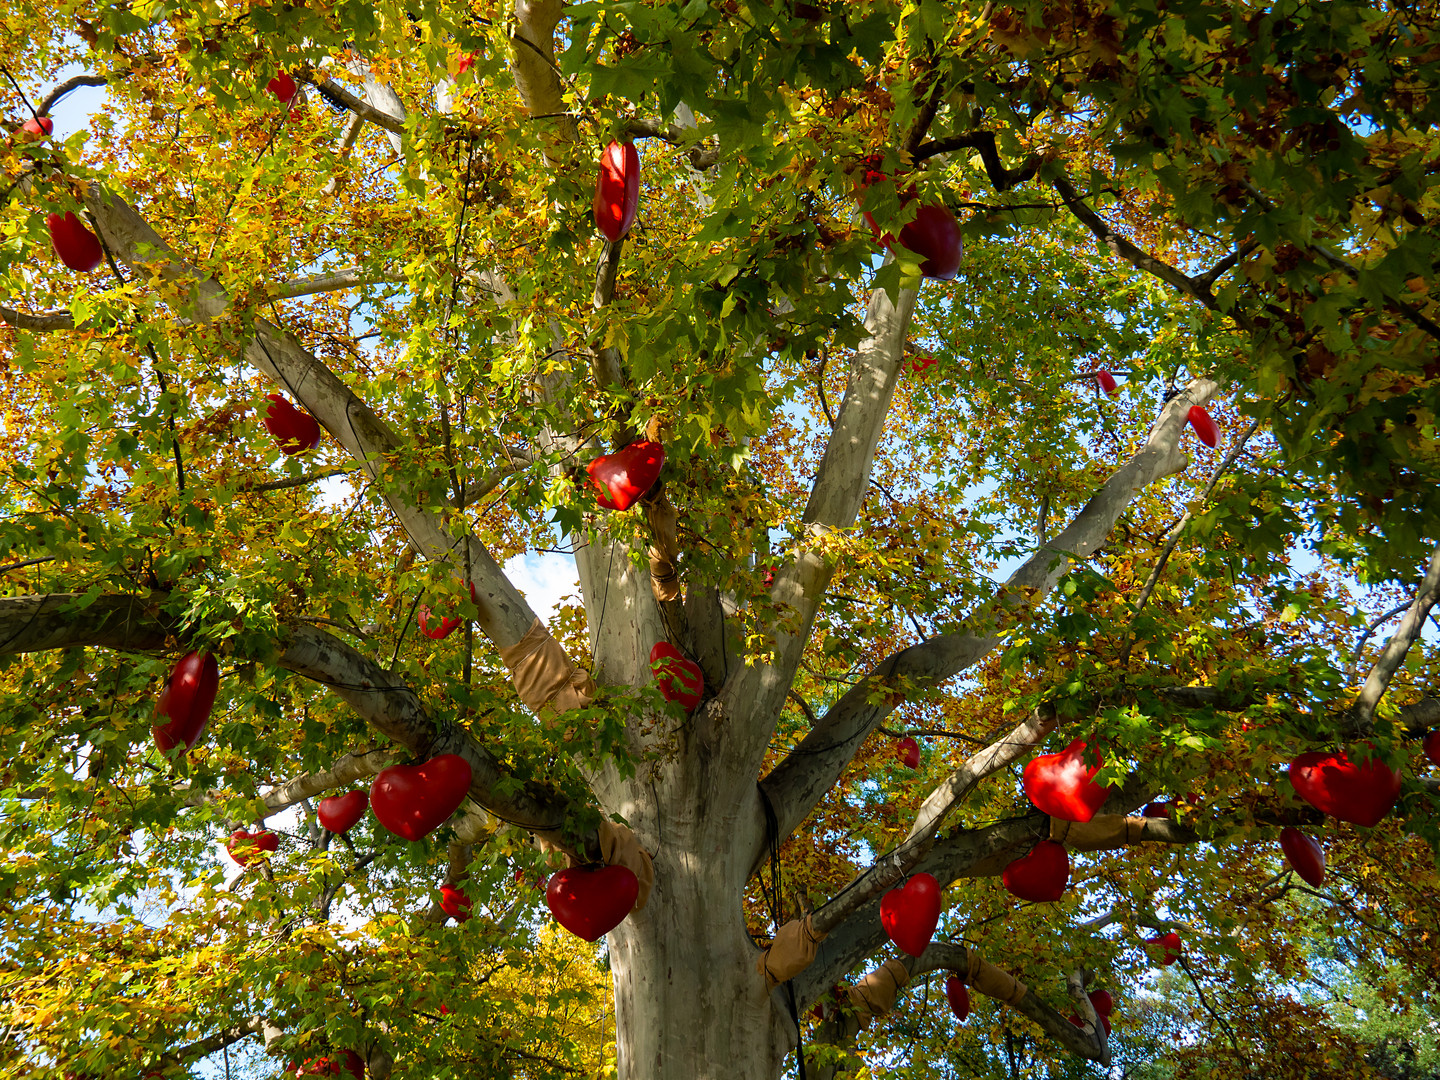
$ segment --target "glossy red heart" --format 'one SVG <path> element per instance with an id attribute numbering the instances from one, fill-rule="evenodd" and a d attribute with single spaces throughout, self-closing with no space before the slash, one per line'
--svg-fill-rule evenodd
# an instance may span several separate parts
<path id="1" fill-rule="evenodd" d="M 369 807 L 369 795 L 364 791 L 356 790 L 342 795 L 326 797 L 319 802 L 317 809 L 317 817 L 320 824 L 327 831 L 338 834 L 345 834 L 360 821 Z"/>
<path id="2" fill-rule="evenodd" d="M 1063 752 L 1038 757 L 1027 764 L 1023 773 L 1023 783 L 1027 796 L 1038 809 L 1053 817 L 1081 823 L 1090 821 L 1109 795 L 1108 789 L 1092 780 L 1104 763 L 1101 757 L 1093 767 L 1087 766 L 1084 759 L 1085 741 L 1076 738 Z"/>
<path id="3" fill-rule="evenodd" d="M 703 674 L 698 664 L 688 659 L 676 648 L 668 642 L 658 642 L 652 647 L 649 660 L 656 686 L 667 701 L 678 702 L 687 714 L 693 711 L 703 696 L 704 688 Z"/>
<path id="4" fill-rule="evenodd" d="M 1087 995 L 1098 1016 L 1108 1017 L 1113 1011 L 1113 998 L 1107 990 L 1094 990 Z"/>
<path id="5" fill-rule="evenodd" d="M 472 770 L 466 759 L 454 754 L 443 754 L 417 766 L 395 765 L 382 770 L 371 784 L 370 799 L 377 820 L 389 831 L 409 840 L 419 840 L 445 822 L 464 801 L 472 781 Z"/>
<path id="6" fill-rule="evenodd" d="M 1198 438 L 1204 443 L 1212 448 L 1218 445 L 1219 433 L 1217 425 L 1205 409 L 1198 405 L 1190 407 L 1187 419 Z"/>
<path id="7" fill-rule="evenodd" d="M 432 625 L 430 621 L 432 617 L 432 608 L 428 605 L 421 605 L 417 611 L 417 619 L 420 630 L 426 636 L 434 640 L 441 640 L 449 636 L 456 629 L 463 624 L 464 620 L 458 617 L 442 617 L 439 622 Z M 469 586 L 472 602 L 478 603 L 475 588 L 473 582 Z"/>
<path id="8" fill-rule="evenodd" d="M 321 437 L 320 425 L 309 413 L 299 409 L 277 392 L 266 395 L 269 404 L 265 409 L 263 423 L 285 455 L 292 455 L 313 449 L 318 445 Z"/>
<path id="9" fill-rule="evenodd" d="M 640 441 L 629 445 L 614 453 L 596 458 L 586 466 L 599 504 L 603 508 L 620 511 L 626 510 L 655 484 L 664 465 L 665 455 L 661 444 L 649 441 Z"/>
<path id="10" fill-rule="evenodd" d="M 315 1076 L 339 1076 L 343 1065 L 346 1075 L 354 1080 L 364 1080 L 365 1066 L 358 1054 L 352 1050 L 345 1050 L 339 1060 L 328 1057 L 308 1059 L 301 1065 L 292 1065 L 287 1072 L 298 1077 Z"/>
<path id="11" fill-rule="evenodd" d="M 637 214 L 640 179 L 640 159 L 633 144 L 612 141 L 602 155 L 593 203 L 594 218 L 598 229 L 613 243 L 628 233 Z"/>
<path id="12" fill-rule="evenodd" d="M 1142 811 L 1142 816 L 1149 818 L 1168 818 L 1172 805 L 1170 801 L 1156 801 L 1147 804 Z"/>
<path id="13" fill-rule="evenodd" d="M 287 73 L 282 72 L 267 83 L 267 90 L 279 100 L 281 104 L 289 104 L 297 91 L 297 85 L 292 77 Z"/>
<path id="14" fill-rule="evenodd" d="M 152 737 L 163 754 L 183 744 L 187 752 L 198 741 L 209 719 L 218 690 L 218 666 L 213 654 L 192 651 L 177 661 L 157 702 L 157 715 L 166 718 L 168 722 L 152 727 Z"/>
<path id="15" fill-rule="evenodd" d="M 1151 956 L 1157 959 L 1162 966 L 1169 966 L 1176 962 L 1182 955 L 1182 943 L 1178 934 L 1172 931 L 1156 937 L 1144 939 Z"/>
<path id="16" fill-rule="evenodd" d="M 242 867 L 247 867 L 263 861 L 263 852 L 274 853 L 278 848 L 278 835 L 268 830 L 257 831 L 253 833 L 241 830 L 235 830 L 226 846 L 231 858 Z"/>
<path id="17" fill-rule="evenodd" d="M 638 894 L 638 879 L 627 866 L 607 865 L 596 868 L 574 867 L 553 874 L 546 889 L 546 903 L 557 923 L 573 934 L 588 941 L 596 941 L 621 923 L 634 907 Z"/>
<path id="18" fill-rule="evenodd" d="M 963 241 L 958 223 L 942 203 L 922 205 L 911 222 L 901 228 L 899 244 L 923 258 L 920 268 L 922 276 L 939 280 L 950 280 L 956 277 L 963 258 Z M 887 233 L 879 238 L 884 247 L 894 250 L 895 236 Z M 878 235 L 879 229 L 872 216 L 867 212 L 866 219 Z"/>
<path id="19" fill-rule="evenodd" d="M 53 133 L 54 124 L 52 119 L 47 116 L 33 117 L 26 120 L 19 130 L 17 137 L 20 141 L 35 141 Z"/>
<path id="20" fill-rule="evenodd" d="M 1095 376 L 1098 387 L 1108 395 L 1113 397 L 1118 394 L 1118 385 L 1112 374 L 1107 369 L 1098 369 Z"/>
<path id="21" fill-rule="evenodd" d="M 1034 902 L 1050 902 L 1060 899 L 1068 883 L 1070 868 L 1068 853 L 1061 843 L 1042 839 L 1029 854 L 1013 861 L 1005 867 L 1002 873 L 1002 883 L 1011 894 L 1021 899 Z"/>
<path id="22" fill-rule="evenodd" d="M 461 888 L 449 886 L 442 886 L 440 891 L 442 896 L 440 905 L 441 910 L 458 922 L 465 922 L 471 917 L 470 910 L 472 906 L 472 901 Z"/>
<path id="23" fill-rule="evenodd" d="M 1426 736 L 1422 745 L 1424 756 L 1434 765 L 1440 768 L 1440 728 Z"/>
<path id="24" fill-rule="evenodd" d="M 1316 840 L 1292 827 L 1287 827 L 1281 830 L 1280 841 L 1283 853 L 1290 865 L 1300 877 L 1314 887 L 1322 886 L 1325 876 L 1325 858 L 1323 849 Z"/>
<path id="25" fill-rule="evenodd" d="M 78 272 L 89 272 L 99 266 L 102 260 L 103 252 L 100 242 L 72 211 L 67 211 L 63 216 L 53 212 L 46 217 L 47 226 L 55 253 L 67 267 Z"/>
<path id="26" fill-rule="evenodd" d="M 945 985 L 945 994 L 951 1010 L 958 1021 L 963 1022 L 968 1018 L 971 1005 L 968 989 L 962 979 L 954 974 L 947 978 Z"/>
<path id="27" fill-rule="evenodd" d="M 1362 765 L 1352 762 L 1342 750 L 1338 753 L 1314 752 L 1299 755 L 1291 765 L 1289 776 L 1296 793 L 1312 806 L 1337 819 L 1372 828 L 1385 817 L 1397 801 L 1401 785 L 1401 774 L 1388 766 L 1377 756 Z"/>
<path id="28" fill-rule="evenodd" d="M 896 743 L 895 751 L 897 759 L 906 767 L 913 770 L 918 767 L 921 757 L 919 743 L 913 738 L 907 736 Z"/>
<path id="29" fill-rule="evenodd" d="M 940 916 L 942 890 L 937 880 L 931 874 L 921 872 L 912 876 L 904 886 L 893 888 L 883 896 L 880 906 L 880 920 L 887 934 L 896 945 L 909 955 L 917 958 L 923 953 L 933 937 Z"/>

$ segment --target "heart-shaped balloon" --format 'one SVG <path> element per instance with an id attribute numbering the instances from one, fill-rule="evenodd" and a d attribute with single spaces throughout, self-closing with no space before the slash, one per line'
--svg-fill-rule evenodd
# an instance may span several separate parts
<path id="1" fill-rule="evenodd" d="M 941 889 L 937 880 L 929 873 L 917 873 L 904 886 L 891 889 L 882 899 L 880 906 L 880 920 L 887 934 L 896 945 L 909 955 L 919 957 L 930 943 L 936 929 L 941 908 Z"/>
<path id="2" fill-rule="evenodd" d="M 602 155 L 593 202 L 594 218 L 598 229 L 613 243 L 628 233 L 637 213 L 640 178 L 640 163 L 637 150 L 632 143 L 621 144 L 613 140 Z"/>
<path id="3" fill-rule="evenodd" d="M 103 249 L 98 239 L 72 211 L 66 211 L 64 215 L 52 213 L 47 216 L 47 226 L 55 253 L 68 268 L 79 272 L 89 272 L 99 266 L 103 257 Z"/>
<path id="4" fill-rule="evenodd" d="M 912 770 L 918 767 L 921 757 L 919 744 L 914 738 L 908 736 L 896 742 L 896 757 L 904 766 Z"/>
<path id="5" fill-rule="evenodd" d="M 441 640 L 447 637 L 465 621 L 458 617 L 444 617 L 432 624 L 432 608 L 428 605 L 422 605 L 418 608 L 417 615 L 418 624 L 422 633 L 433 640 Z M 472 602 L 479 603 L 473 582 L 469 586 Z"/>
<path id="6" fill-rule="evenodd" d="M 1157 937 L 1144 939 L 1148 952 L 1163 966 L 1169 966 L 1176 962 L 1182 954 L 1182 942 L 1177 932 L 1171 931 Z"/>
<path id="7" fill-rule="evenodd" d="M 1092 991 L 1087 995 L 1098 1016 L 1108 1017 L 1113 1011 L 1113 998 L 1109 992 L 1103 989 Z"/>
<path id="8" fill-rule="evenodd" d="M 968 989 L 962 979 L 956 975 L 952 975 L 947 978 L 945 985 L 945 994 L 951 1010 L 958 1021 L 963 1022 L 967 1019 L 971 1005 Z"/>
<path id="9" fill-rule="evenodd" d="M 470 910 L 473 902 L 464 891 L 458 887 L 442 886 L 440 891 L 442 896 L 440 907 L 443 912 L 457 921 L 463 923 L 471 917 Z"/>
<path id="10" fill-rule="evenodd" d="M 596 941 L 621 923 L 634 907 L 638 894 L 639 884 L 635 874 L 627 866 L 607 865 L 596 868 L 574 867 L 553 874 L 546 889 L 546 902 L 556 922 L 573 934 L 588 941 Z"/>
<path id="11" fill-rule="evenodd" d="M 319 802 L 317 809 L 317 817 L 320 824 L 327 831 L 338 834 L 346 833 L 357 824 L 364 815 L 369 805 L 369 795 L 364 791 L 352 791 L 343 795 L 326 797 Z"/>
<path id="12" fill-rule="evenodd" d="M 275 853 L 278 848 L 278 835 L 268 830 L 262 830 L 253 833 L 241 830 L 235 830 L 226 846 L 230 857 L 242 867 L 248 867 L 264 860 L 264 853 Z"/>
<path id="13" fill-rule="evenodd" d="M 371 784 L 370 799 L 376 818 L 386 829 L 408 840 L 419 840 L 445 822 L 464 801 L 472 780 L 471 766 L 464 758 L 454 754 L 442 754 L 418 766 L 395 765 L 382 770 Z"/>
<path id="14" fill-rule="evenodd" d="M 663 447 L 658 442 L 640 441 L 631 444 L 614 453 L 596 458 L 586 466 L 599 505 L 607 509 L 622 511 L 627 509 L 654 485 L 664 465 L 665 457 Z"/>
<path id="15" fill-rule="evenodd" d="M 1440 728 L 1426 736 L 1422 745 L 1424 756 L 1434 765 L 1440 768 Z"/>
<path id="16" fill-rule="evenodd" d="M 1291 866 L 1300 877 L 1314 887 L 1322 886 L 1325 876 L 1325 858 L 1323 850 L 1318 842 L 1311 837 L 1292 827 L 1286 827 L 1281 831 L 1280 841 L 1283 853 Z"/>
<path id="17" fill-rule="evenodd" d="M 1299 755 L 1291 765 L 1289 776 L 1296 793 L 1312 806 L 1339 820 L 1372 827 L 1385 817 L 1397 801 L 1401 785 L 1401 774 L 1388 766 L 1377 756 L 1362 765 L 1352 762 L 1342 750 L 1338 753 L 1314 752 Z"/>
<path id="18" fill-rule="evenodd" d="M 1068 883 L 1070 868 L 1068 853 L 1061 843 L 1042 839 L 1030 853 L 1009 863 L 1002 872 L 1002 883 L 1011 894 L 1021 899 L 1034 902 L 1050 902 L 1060 899 Z"/>
<path id="19" fill-rule="evenodd" d="M 1102 369 L 1096 371 L 1096 381 L 1101 390 L 1111 397 L 1118 395 L 1118 385 L 1112 374 L 1108 370 Z"/>
<path id="20" fill-rule="evenodd" d="M 165 754 L 181 744 L 189 751 L 198 740 L 208 721 L 218 690 L 218 666 L 213 654 L 191 651 L 177 662 L 157 702 L 157 715 L 168 718 L 166 723 L 152 727 L 152 733 L 156 746 Z"/>
<path id="21" fill-rule="evenodd" d="M 1052 817 L 1081 823 L 1090 821 L 1109 795 L 1108 789 L 1092 780 L 1104 763 L 1098 757 L 1096 766 L 1087 766 L 1084 759 L 1085 741 L 1076 738 L 1063 752 L 1038 757 L 1027 764 L 1023 773 L 1023 786 L 1028 797 L 1037 808 Z"/>
<path id="22" fill-rule="evenodd" d="M 268 403 L 264 412 L 263 423 L 285 455 L 292 455 L 313 449 L 320 442 L 321 432 L 319 424 L 309 413 L 298 409 L 278 393 L 267 394 Z"/>
<path id="23" fill-rule="evenodd" d="M 1203 407 L 1196 405 L 1191 407 L 1188 413 L 1187 420 L 1198 438 L 1207 445 L 1213 448 L 1218 445 L 1219 433 L 1218 428 L 1213 419 Z"/>
<path id="24" fill-rule="evenodd" d="M 703 674 L 698 664 L 688 659 L 676 648 L 668 642 L 656 642 L 650 653 L 650 663 L 656 686 L 667 701 L 678 702 L 687 714 L 693 711 L 703 696 L 704 686 Z"/>

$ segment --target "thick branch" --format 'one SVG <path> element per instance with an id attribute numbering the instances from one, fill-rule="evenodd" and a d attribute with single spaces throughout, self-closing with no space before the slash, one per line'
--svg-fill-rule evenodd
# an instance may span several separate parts
<path id="1" fill-rule="evenodd" d="M 280 299 L 289 299 L 322 293 L 357 288 L 368 285 L 392 283 L 404 280 L 402 275 L 368 274 L 356 267 L 341 270 L 283 283 L 276 287 L 275 296 Z"/>
<path id="2" fill-rule="evenodd" d="M 1368 675 L 1363 685 L 1352 714 L 1355 727 L 1364 730 L 1371 725 L 1376 707 L 1415 639 L 1419 636 L 1429 611 L 1440 596 L 1440 545 L 1436 545 L 1426 573 L 1417 591 L 1415 599 Z"/>
<path id="3" fill-rule="evenodd" d="M 1039 155 L 1032 155 L 1017 169 L 1006 169 L 999 156 L 994 133 L 987 131 L 974 131 L 955 135 L 921 144 L 914 156 L 915 160 L 920 161 L 959 149 L 974 149 L 979 152 L 990 181 L 997 192 L 1003 192 L 1034 177 L 1043 161 Z"/>
<path id="4" fill-rule="evenodd" d="M 298 77 L 311 84 L 325 98 L 336 106 L 349 110 L 358 116 L 397 136 L 404 135 L 404 118 L 391 115 L 369 104 L 326 75 L 306 67 L 297 73 Z"/>
<path id="5" fill-rule="evenodd" d="M 0 304 L 0 320 L 19 329 L 45 333 L 75 329 L 74 317 L 68 308 L 36 313 L 26 313 Z"/>
<path id="6" fill-rule="evenodd" d="M 266 792 L 262 798 L 268 812 L 275 813 L 320 793 L 375 775 L 393 759 L 394 753 L 389 750 L 375 750 L 360 754 L 347 754 L 336 761 L 329 769 L 295 778 Z"/>

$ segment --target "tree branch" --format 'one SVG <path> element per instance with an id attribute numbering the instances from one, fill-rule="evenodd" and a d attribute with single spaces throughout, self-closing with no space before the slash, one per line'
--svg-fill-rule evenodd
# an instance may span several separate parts
<path id="1" fill-rule="evenodd" d="M 0 320 L 19 329 L 47 333 L 75 329 L 74 316 L 67 308 L 37 313 L 26 313 L 0 304 Z"/>
<path id="2" fill-rule="evenodd" d="M 915 153 L 914 160 L 921 161 L 960 149 L 974 149 L 980 153 L 987 175 L 996 191 L 1003 192 L 1034 177 L 1044 160 L 1038 155 L 1031 155 L 1019 168 L 1012 170 L 1005 167 L 999 156 L 994 133 L 987 131 L 973 131 L 923 143 Z"/>
<path id="3" fill-rule="evenodd" d="M 366 274 L 358 268 L 349 268 L 283 283 L 276 288 L 275 295 L 277 299 L 291 299 L 316 294 L 357 288 L 369 285 L 394 283 L 404 280 L 403 276 L 380 274 Z"/>
<path id="4" fill-rule="evenodd" d="M 319 94 L 338 107 L 346 109 L 367 121 L 397 136 L 402 136 L 405 129 L 404 118 L 391 115 L 366 102 L 329 77 L 307 66 L 296 72 L 297 77 L 315 87 Z"/>
<path id="5" fill-rule="evenodd" d="M 1372 723 L 1375 709 L 1415 639 L 1419 637 L 1427 614 L 1440 596 L 1440 543 L 1434 550 L 1426 573 L 1418 589 L 1413 603 L 1367 676 L 1352 713 L 1353 725 L 1360 730 L 1368 730 Z"/>

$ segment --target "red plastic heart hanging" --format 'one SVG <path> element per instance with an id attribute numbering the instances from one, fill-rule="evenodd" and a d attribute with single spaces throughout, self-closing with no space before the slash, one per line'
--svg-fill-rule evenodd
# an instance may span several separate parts
<path id="1" fill-rule="evenodd" d="M 913 737 L 908 736 L 897 741 L 895 749 L 897 758 L 905 767 L 913 770 L 917 768 L 921 760 L 920 745 Z"/>
<path id="2" fill-rule="evenodd" d="M 631 143 L 621 144 L 612 140 L 602 155 L 593 203 L 594 218 L 599 231 L 613 242 L 628 234 L 637 213 L 640 178 L 640 161 L 636 148 Z"/>
<path id="3" fill-rule="evenodd" d="M 321 437 L 321 427 L 312 415 L 297 408 L 279 393 L 266 394 L 269 403 L 264 412 L 263 423 L 285 455 L 293 455 L 313 449 L 318 445 Z"/>
<path id="4" fill-rule="evenodd" d="M 1433 765 L 1440 767 L 1440 730 L 1436 730 L 1427 735 L 1423 742 L 1422 747 L 1424 755 Z"/>
<path id="5" fill-rule="evenodd" d="M 1299 755 L 1290 767 L 1289 776 L 1296 793 L 1312 806 L 1337 819 L 1372 828 L 1387 815 L 1398 799 L 1402 775 L 1376 756 L 1363 765 L 1352 762 L 1343 751 L 1337 753 L 1313 752 Z"/>
<path id="6" fill-rule="evenodd" d="M 1188 422 L 1201 442 L 1213 448 L 1218 445 L 1219 435 L 1219 430 L 1213 419 L 1203 407 L 1196 405 L 1190 408 L 1187 418 Z"/>
<path id="7" fill-rule="evenodd" d="M 441 640 L 447 637 L 465 621 L 459 617 L 443 617 L 437 622 L 432 624 L 431 620 L 433 615 L 432 608 L 428 605 L 421 605 L 417 611 L 417 622 L 422 633 L 433 640 Z M 478 603 L 477 595 L 472 581 L 469 586 L 472 602 Z"/>
<path id="8" fill-rule="evenodd" d="M 891 889 L 882 899 L 880 907 L 880 920 L 887 934 L 905 953 L 918 958 L 930 943 L 938 923 L 941 907 L 941 889 L 937 880 L 929 873 L 917 873 L 904 886 Z"/>
<path id="9" fill-rule="evenodd" d="M 79 272 L 89 272 L 98 267 L 103 259 L 103 250 L 98 239 L 72 211 L 66 211 L 63 216 L 57 213 L 47 214 L 46 223 L 55 253 L 69 269 Z"/>
<path id="10" fill-rule="evenodd" d="M 473 902 L 463 890 L 457 886 L 442 886 L 440 891 L 442 898 L 439 906 L 444 913 L 462 923 L 469 920 L 471 916 L 470 910 Z"/>
<path id="11" fill-rule="evenodd" d="M 698 664 L 688 659 L 676 648 L 668 642 L 657 642 L 651 649 L 649 659 L 656 686 L 667 701 L 678 702 L 687 714 L 691 714 L 703 696 L 704 688 L 703 674 Z"/>
<path id="12" fill-rule="evenodd" d="M 1181 957 L 1183 950 L 1181 939 L 1177 933 L 1172 931 L 1156 937 L 1144 939 L 1149 955 L 1163 966 L 1170 966 Z"/>
<path id="13" fill-rule="evenodd" d="M 662 445 L 651 441 L 640 441 L 631 444 L 614 453 L 596 458 L 586 466 L 599 505 L 607 509 L 622 511 L 627 509 L 655 484 L 664 465 L 665 457 Z"/>
<path id="14" fill-rule="evenodd" d="M 1053 902 L 1062 896 L 1068 883 L 1070 868 L 1068 853 L 1062 844 L 1042 839 L 1029 854 L 1010 862 L 1002 872 L 1002 884 L 1013 895 L 1021 899 L 1034 902 Z"/>
<path id="15" fill-rule="evenodd" d="M 638 896 L 639 884 L 635 874 L 626 866 L 608 865 L 597 868 L 573 867 L 553 875 L 546 889 L 546 902 L 556 922 L 573 934 L 588 941 L 596 941 L 621 923 L 633 909 Z"/>
<path id="16" fill-rule="evenodd" d="M 464 801 L 472 781 L 472 770 L 466 759 L 454 754 L 442 754 L 422 764 L 390 766 L 379 773 L 372 784 L 370 798 L 376 818 L 386 829 L 408 840 L 419 840 L 445 822 Z"/>
<path id="17" fill-rule="evenodd" d="M 1053 817 L 1081 823 L 1090 821 L 1109 795 L 1108 789 L 1092 780 L 1103 765 L 1102 757 L 1094 767 L 1086 766 L 1084 759 L 1085 741 L 1076 738 L 1063 752 L 1038 757 L 1027 764 L 1023 773 L 1023 785 L 1027 795 L 1037 808 Z"/>
<path id="18" fill-rule="evenodd" d="M 1113 996 L 1107 991 L 1102 989 L 1093 991 L 1087 995 L 1098 1016 L 1108 1017 L 1113 1011 Z"/>
<path id="19" fill-rule="evenodd" d="M 1096 373 L 1096 381 L 1100 389 L 1108 395 L 1112 397 L 1118 395 L 1118 385 L 1112 374 L 1108 370 L 1100 369 Z"/>
<path id="20" fill-rule="evenodd" d="M 157 703 L 157 715 L 166 718 L 167 722 L 151 727 L 155 744 L 163 754 L 183 744 L 188 753 L 201 736 L 210 716 L 218 690 L 218 666 L 213 654 L 191 651 L 176 663 Z"/>
<path id="21" fill-rule="evenodd" d="M 1319 843 L 1311 837 L 1292 827 L 1286 827 L 1281 831 L 1280 841 L 1283 853 L 1290 865 L 1300 877 L 1314 887 L 1322 886 L 1325 876 L 1325 859 L 1324 852 Z"/>
<path id="22" fill-rule="evenodd" d="M 369 797 L 366 792 L 357 790 L 342 795 L 326 797 L 319 802 L 317 809 L 317 818 L 321 826 L 329 832 L 340 834 L 346 833 L 360 821 L 369 807 Z"/>
<path id="23" fill-rule="evenodd" d="M 952 975 L 947 978 L 945 985 L 945 993 L 950 1008 L 958 1022 L 964 1022 L 968 1017 L 971 1005 L 968 989 L 962 979 L 956 975 Z"/>
<path id="24" fill-rule="evenodd" d="M 252 833 L 241 830 L 237 830 L 232 833 L 226 848 L 232 859 L 242 867 L 247 867 L 263 861 L 263 853 L 275 853 L 278 849 L 278 835 L 271 831 L 263 830 Z"/>

